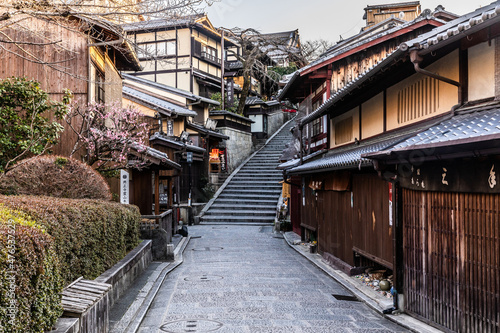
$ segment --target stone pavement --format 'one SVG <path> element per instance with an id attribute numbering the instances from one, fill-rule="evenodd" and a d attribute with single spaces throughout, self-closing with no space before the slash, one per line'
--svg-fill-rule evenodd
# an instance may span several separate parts
<path id="1" fill-rule="evenodd" d="M 138 332 L 246 332 L 250 333 L 265 332 L 329 332 L 406 332 L 407 330 L 383 317 L 364 303 L 353 299 L 353 294 L 289 246 L 280 234 L 272 234 L 272 227 L 246 226 L 222 226 L 201 225 L 189 227 L 191 239 L 184 252 L 184 262 L 166 276 L 163 282 L 138 328 Z"/>

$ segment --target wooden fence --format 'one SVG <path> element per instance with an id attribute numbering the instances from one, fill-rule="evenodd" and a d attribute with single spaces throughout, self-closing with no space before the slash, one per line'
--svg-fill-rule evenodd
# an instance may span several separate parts
<path id="1" fill-rule="evenodd" d="M 500 195 L 492 194 L 445 193 L 435 192 L 422 192 L 403 190 L 403 207 L 404 247 L 406 310 L 449 331 L 460 332 L 500 332 Z"/>

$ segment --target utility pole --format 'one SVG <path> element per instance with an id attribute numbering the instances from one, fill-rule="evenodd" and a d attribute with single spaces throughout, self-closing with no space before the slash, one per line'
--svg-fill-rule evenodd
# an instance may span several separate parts
<path id="1" fill-rule="evenodd" d="M 224 78 L 225 72 L 225 47 L 224 32 L 222 29 L 221 38 L 221 98 L 222 102 L 221 106 L 221 110 L 225 110 L 225 82 Z"/>

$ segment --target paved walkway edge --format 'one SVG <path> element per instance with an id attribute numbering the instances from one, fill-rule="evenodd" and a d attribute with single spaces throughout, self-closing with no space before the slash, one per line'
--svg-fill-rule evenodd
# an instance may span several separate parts
<path id="1" fill-rule="evenodd" d="M 379 302 L 357 286 L 348 275 L 341 271 L 335 269 L 324 261 L 321 255 L 317 254 L 312 254 L 303 250 L 300 245 L 294 244 L 294 240 L 301 237 L 293 232 L 287 232 L 283 234 L 284 238 L 288 245 L 331 277 L 332 278 L 342 285 L 371 308 L 386 318 L 413 332 L 422 333 L 437 333 L 442 331 L 435 328 L 406 314 L 402 313 L 392 315 L 388 315 L 381 313 L 384 309 Z"/>
<path id="2" fill-rule="evenodd" d="M 174 250 L 174 262 L 166 262 L 159 266 L 151 276 L 150 280 L 139 293 L 139 295 L 136 300 L 132 303 L 120 321 L 113 328 L 112 333 L 133 333 L 137 332 L 140 326 L 152 304 L 160 288 L 168 274 L 174 270 L 183 263 L 183 253 L 191 238 L 191 236 L 183 238 Z"/>

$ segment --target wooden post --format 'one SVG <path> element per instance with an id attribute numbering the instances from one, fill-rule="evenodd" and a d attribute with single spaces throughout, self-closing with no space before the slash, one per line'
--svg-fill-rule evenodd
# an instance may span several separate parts
<path id="1" fill-rule="evenodd" d="M 159 193 L 159 178 L 160 180 L 159 174 L 159 170 L 155 170 L 154 172 L 155 176 L 155 182 L 154 186 L 155 194 L 155 210 L 154 215 L 158 216 L 159 214 L 160 216 L 160 212 Z"/>

